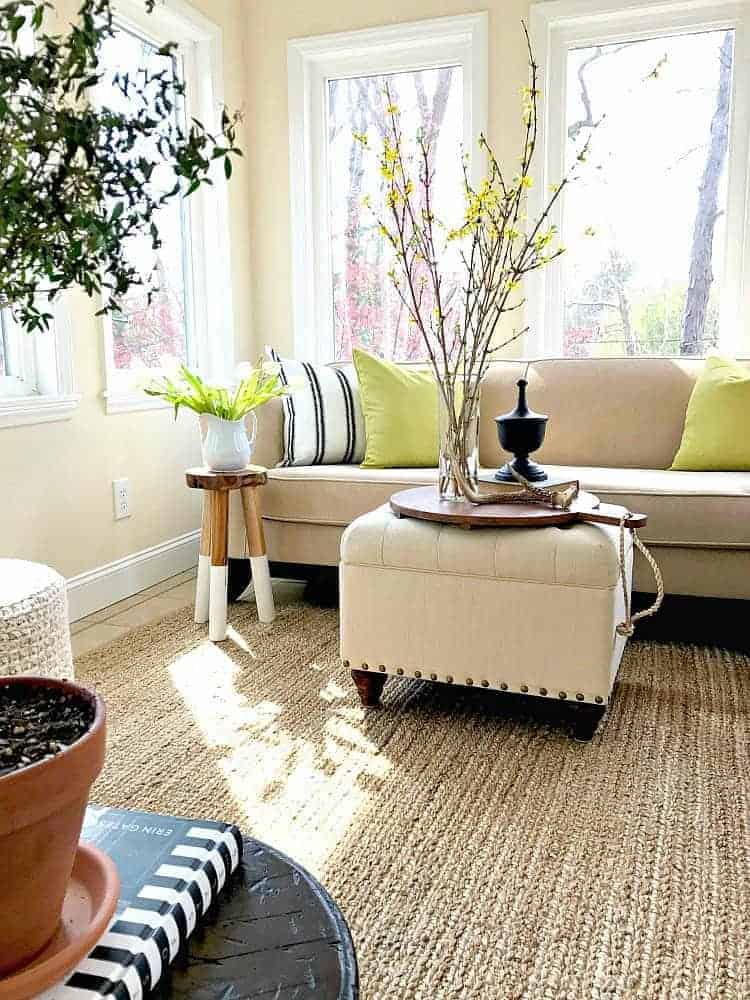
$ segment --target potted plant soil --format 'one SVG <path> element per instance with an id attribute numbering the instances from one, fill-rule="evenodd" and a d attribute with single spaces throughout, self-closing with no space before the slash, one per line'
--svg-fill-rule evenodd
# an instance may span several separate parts
<path id="1" fill-rule="evenodd" d="M 105 704 L 99 696 L 76 684 L 39 677 L 0 677 L 0 979 L 32 961 L 56 934 L 78 846 L 90 787 L 102 769 L 105 751 Z"/>
<path id="2" fill-rule="evenodd" d="M 220 472 L 238 471 L 247 468 L 251 457 L 257 428 L 255 411 L 270 400 L 285 395 L 289 389 L 281 383 L 278 366 L 268 363 L 259 363 L 257 367 L 251 368 L 235 388 L 209 385 L 184 365 L 180 366 L 177 381 L 163 377 L 148 384 L 143 390 L 149 395 L 163 399 L 174 407 L 176 417 L 182 405 L 201 415 L 204 432 L 203 447 L 204 462 L 211 471 Z"/>

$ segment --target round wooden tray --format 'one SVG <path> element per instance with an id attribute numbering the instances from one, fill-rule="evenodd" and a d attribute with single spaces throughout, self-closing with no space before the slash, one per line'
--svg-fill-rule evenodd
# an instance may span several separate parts
<path id="1" fill-rule="evenodd" d="M 558 526 L 582 521 L 618 525 L 624 512 L 628 514 L 625 523 L 625 527 L 639 529 L 647 523 L 647 515 L 629 512 L 623 507 L 601 503 L 596 495 L 582 491 L 567 510 L 557 509 L 539 503 L 505 503 L 478 505 L 463 501 L 446 501 L 440 499 L 436 485 L 402 491 L 393 495 L 390 501 L 391 508 L 395 515 L 460 526 L 466 528 L 532 526 L 537 527 Z"/>

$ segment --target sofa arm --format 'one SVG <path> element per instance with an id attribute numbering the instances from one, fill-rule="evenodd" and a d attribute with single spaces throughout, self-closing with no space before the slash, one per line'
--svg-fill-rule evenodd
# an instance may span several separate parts
<path id="1" fill-rule="evenodd" d="M 257 437 L 251 460 L 253 464 L 260 465 L 270 469 L 279 464 L 283 457 L 283 430 L 284 424 L 282 399 L 273 399 L 263 406 L 257 411 Z"/>

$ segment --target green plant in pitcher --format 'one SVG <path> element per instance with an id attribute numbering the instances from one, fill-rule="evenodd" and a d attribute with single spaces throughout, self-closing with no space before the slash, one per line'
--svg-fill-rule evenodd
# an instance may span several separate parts
<path id="1" fill-rule="evenodd" d="M 207 384 L 197 373 L 191 372 L 184 364 L 179 367 L 179 375 L 176 380 L 164 375 L 144 386 L 144 392 L 150 396 L 163 399 L 174 407 L 175 419 L 181 406 L 200 414 L 209 414 L 228 421 L 237 421 L 272 400 L 286 395 L 289 389 L 282 384 L 280 376 L 274 366 L 260 363 L 239 382 L 236 388 Z"/>

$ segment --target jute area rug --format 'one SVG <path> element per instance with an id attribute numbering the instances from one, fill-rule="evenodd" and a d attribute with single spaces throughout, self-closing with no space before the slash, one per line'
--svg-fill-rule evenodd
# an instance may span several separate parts
<path id="1" fill-rule="evenodd" d="M 546 717 L 520 700 L 481 690 L 389 680 L 382 710 L 361 710 L 351 681 L 337 659 L 337 613 L 297 603 L 283 609 L 272 626 L 260 625 L 250 605 L 234 607 L 229 641 L 213 646 L 187 608 L 76 661 L 77 677 L 102 691 L 110 708 L 110 751 L 93 800 L 112 805 L 227 819 L 293 856 L 321 879 L 339 903 L 351 927 L 359 958 L 363 1000 L 441 1000 L 449 998 L 573 1000 L 750 998 L 750 657 L 699 647 L 634 643 L 628 647 L 610 719 L 590 746 L 571 742 L 551 704 Z"/>

